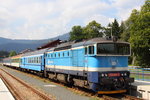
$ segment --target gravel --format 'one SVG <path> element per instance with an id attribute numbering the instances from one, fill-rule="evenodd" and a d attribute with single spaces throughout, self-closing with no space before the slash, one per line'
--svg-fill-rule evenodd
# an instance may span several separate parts
<path id="1" fill-rule="evenodd" d="M 57 99 L 55 100 L 90 100 L 93 98 L 88 97 L 78 94 L 75 93 L 71 91 L 64 86 L 58 85 L 52 82 L 45 82 L 41 80 L 30 76 L 18 71 L 2 66 L 0 66 L 1 68 L 6 70 L 11 74 L 23 80 L 28 83 L 34 85 L 32 86 L 36 87 L 42 91 L 44 91 L 44 92 L 53 96 L 55 96 L 53 97 Z"/>

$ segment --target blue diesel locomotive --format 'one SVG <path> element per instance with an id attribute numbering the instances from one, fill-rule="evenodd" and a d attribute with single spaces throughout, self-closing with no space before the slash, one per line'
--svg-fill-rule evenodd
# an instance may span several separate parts
<path id="1" fill-rule="evenodd" d="M 117 40 L 113 38 L 114 39 L 107 38 L 109 39 L 99 38 L 95 38 L 93 39 L 87 40 L 79 42 L 69 42 L 63 43 L 55 47 L 47 49 L 39 50 L 32 52 L 27 53 L 22 55 L 20 64 L 20 68 L 26 69 L 43 73 L 45 77 L 50 77 L 55 79 L 62 80 L 66 82 L 71 85 L 78 85 L 86 87 L 92 90 L 101 94 L 122 93 L 126 92 L 128 88 L 130 85 L 134 80 L 133 78 L 130 78 L 130 74 L 128 70 L 128 56 L 130 56 L 130 44 L 126 42 L 117 41 Z"/>

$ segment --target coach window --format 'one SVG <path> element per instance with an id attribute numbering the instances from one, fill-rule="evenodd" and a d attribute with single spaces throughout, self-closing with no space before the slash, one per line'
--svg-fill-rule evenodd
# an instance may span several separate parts
<path id="1" fill-rule="evenodd" d="M 36 59 L 35 63 L 39 63 L 36 61 L 38 61 L 37 56 Z"/>
<path id="2" fill-rule="evenodd" d="M 31 59 L 32 63 L 34 62 L 34 58 L 31 58 L 32 60 Z"/>
<path id="3" fill-rule="evenodd" d="M 34 57 L 34 63 L 36 63 L 36 57 Z"/>
<path id="4" fill-rule="evenodd" d="M 36 57 L 36 63 L 38 63 L 38 57 Z"/>
<path id="5" fill-rule="evenodd" d="M 41 63 L 41 57 L 39 57 L 39 63 Z"/>
<path id="6" fill-rule="evenodd" d="M 31 58 L 28 59 L 30 59 L 29 61 L 31 64 Z"/>
<path id="7" fill-rule="evenodd" d="M 28 63 L 30 63 L 30 58 L 28 58 Z"/>
<path id="8" fill-rule="evenodd" d="M 38 63 L 40 63 L 40 57 L 38 57 Z"/>
<path id="9" fill-rule="evenodd" d="M 30 58 L 28 58 L 28 63 L 30 63 Z"/>
<path id="10" fill-rule="evenodd" d="M 34 64 L 36 60 L 36 59 L 34 56 L 33 61 Z"/>
<path id="11" fill-rule="evenodd" d="M 35 57 L 33 57 L 33 63 L 35 63 Z"/>
<path id="12" fill-rule="evenodd" d="M 33 63 L 35 63 L 36 59 L 36 57 L 33 58 Z"/>
<path id="13" fill-rule="evenodd" d="M 37 63 L 39 63 L 39 57 L 37 57 Z"/>
<path id="14" fill-rule="evenodd" d="M 89 46 L 89 54 L 94 54 L 94 46 Z"/>

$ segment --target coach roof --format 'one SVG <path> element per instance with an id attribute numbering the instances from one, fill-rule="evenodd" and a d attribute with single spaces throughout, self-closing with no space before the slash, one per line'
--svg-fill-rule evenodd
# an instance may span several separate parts
<path id="1" fill-rule="evenodd" d="M 46 52 L 48 48 L 45 49 L 37 50 L 30 52 L 24 54 L 23 57 L 36 55 L 44 54 Z"/>

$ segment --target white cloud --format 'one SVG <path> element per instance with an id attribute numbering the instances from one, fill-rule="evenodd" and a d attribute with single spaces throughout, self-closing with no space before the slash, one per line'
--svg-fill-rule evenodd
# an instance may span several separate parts
<path id="1" fill-rule="evenodd" d="M 145 0 L 105 0 L 107 1 L 101 0 L 0 0 L 0 31 L 1 37 L 15 38 L 20 39 L 39 39 L 55 37 L 56 36 L 70 31 L 72 26 L 77 25 L 85 26 L 88 23 L 93 20 L 95 20 L 105 26 L 110 22 L 113 20 L 109 20 L 115 18 L 116 18 L 120 20 L 124 20 L 128 17 L 131 12 L 132 8 L 138 8 L 142 5 Z"/>
<path id="2" fill-rule="evenodd" d="M 114 8 L 116 7 L 117 11 L 116 16 L 119 18 L 117 19 L 121 21 L 122 20 L 126 20 L 130 15 L 133 9 L 138 9 L 139 11 L 139 8 L 143 5 L 145 0 L 113 0 L 112 5 L 113 9 Z"/>

